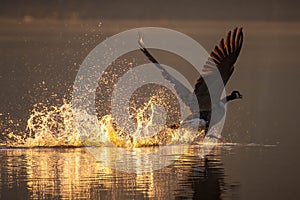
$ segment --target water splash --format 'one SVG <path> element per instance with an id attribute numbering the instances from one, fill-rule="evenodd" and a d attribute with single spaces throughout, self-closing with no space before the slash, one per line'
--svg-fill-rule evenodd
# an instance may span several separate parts
<path id="1" fill-rule="evenodd" d="M 119 147 L 137 147 L 163 145 L 171 144 L 186 143 L 192 142 L 195 138 L 195 135 L 192 135 L 188 129 L 174 129 L 165 127 L 155 135 L 148 137 L 141 137 L 141 133 L 153 125 L 153 119 L 155 111 L 154 101 L 151 98 L 150 101 L 141 108 L 137 110 L 136 114 L 137 126 L 136 132 L 132 134 L 128 134 L 116 124 L 112 116 L 108 115 L 103 116 L 98 122 L 97 126 L 99 131 L 92 133 L 78 133 L 73 116 L 72 106 L 70 102 L 64 100 L 62 105 L 58 106 L 46 106 L 41 103 L 34 105 L 30 116 L 27 121 L 27 126 L 25 131 L 16 131 L 11 128 L 5 129 L 2 134 L 6 139 L 0 143 L 1 147 L 71 147 L 94 146 L 108 146 L 113 145 Z M 202 127 L 196 137 L 204 136 L 204 128 Z M 88 114 L 83 112 L 81 116 L 83 118 L 89 118 Z M 18 125 L 14 121 L 8 120 L 10 124 Z M 149 110 L 151 111 L 149 115 L 145 115 Z"/>

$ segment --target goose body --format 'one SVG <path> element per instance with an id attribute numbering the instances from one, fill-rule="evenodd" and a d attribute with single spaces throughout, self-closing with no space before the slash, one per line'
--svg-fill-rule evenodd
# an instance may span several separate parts
<path id="1" fill-rule="evenodd" d="M 219 45 L 215 47 L 203 68 L 203 73 L 198 79 L 195 85 L 193 93 L 197 98 L 200 112 L 200 118 L 206 120 L 206 127 L 211 126 L 217 123 L 221 120 L 225 113 L 225 104 L 233 100 L 243 98 L 239 91 L 234 91 L 229 95 L 221 99 L 221 95 L 225 85 L 226 85 L 234 71 L 234 65 L 238 57 L 242 47 L 243 41 L 243 32 L 242 28 L 236 28 L 232 31 L 229 31 L 225 41 L 224 41 L 223 37 L 220 41 Z M 173 83 L 174 83 L 176 91 L 177 91 L 183 95 L 190 95 L 190 91 L 163 68 L 160 64 L 150 53 L 143 42 L 142 37 L 139 40 L 140 49 L 147 58 L 153 63 L 161 70 L 163 76 L 168 80 Z M 216 70 L 220 73 L 223 83 L 224 84 L 220 84 L 214 83 L 214 74 L 218 72 Z M 214 88 L 213 94 L 208 90 L 207 83 L 205 82 L 207 79 L 212 81 L 212 84 L 217 85 L 217 88 Z M 211 119 L 212 109 L 217 110 L 216 115 L 212 121 Z M 193 119 L 193 114 L 187 119 L 188 120 Z M 218 98 L 211 98 L 211 95 L 215 95 Z M 216 99 L 213 103 L 212 99 Z"/>

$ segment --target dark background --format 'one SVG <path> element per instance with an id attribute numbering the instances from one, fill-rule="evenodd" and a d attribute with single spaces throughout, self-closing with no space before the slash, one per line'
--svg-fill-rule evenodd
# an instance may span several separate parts
<path id="1" fill-rule="evenodd" d="M 84 19 L 144 19 L 191 20 L 202 20 L 206 19 L 221 20 L 254 20 L 277 21 L 295 21 L 299 20 L 299 1 L 291 0 L 264 0 L 266 1 L 254 0 L 250 1 L 246 0 L 232 0 L 222 1 L 216 0 L 206 1 L 184 0 L 186 1 L 174 0 L 168 0 L 160 1 L 154 0 L 150 1 L 142 0 L 128 0 L 125 2 L 121 0 L 96 0 L 86 1 L 60 0 L 44 0 L 40 1 L 30 0 L 1 0 L 0 14 L 2 17 L 15 18 L 21 18 L 26 15 L 30 15 L 37 18 L 43 18 L 52 17 L 60 19 L 64 18 L 77 17 Z"/>

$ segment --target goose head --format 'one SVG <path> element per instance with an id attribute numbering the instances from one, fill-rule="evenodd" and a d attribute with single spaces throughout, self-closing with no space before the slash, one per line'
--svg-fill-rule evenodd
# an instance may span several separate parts
<path id="1" fill-rule="evenodd" d="M 242 94 L 240 94 L 240 92 L 235 90 L 234 92 L 233 90 L 230 96 L 232 99 L 232 100 L 237 99 L 242 99 Z"/>

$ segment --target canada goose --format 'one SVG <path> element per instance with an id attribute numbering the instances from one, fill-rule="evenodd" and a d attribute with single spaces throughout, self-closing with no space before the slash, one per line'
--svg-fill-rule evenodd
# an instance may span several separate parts
<path id="1" fill-rule="evenodd" d="M 226 85 L 234 70 L 234 65 L 238 57 L 242 47 L 243 41 L 243 32 L 242 28 L 235 28 L 233 32 L 229 31 L 226 38 L 225 42 L 223 38 L 220 41 L 219 46 L 215 46 L 215 49 L 211 53 L 206 64 L 203 69 L 203 73 L 198 79 L 195 85 L 194 89 L 194 93 L 197 97 L 198 103 L 200 110 L 200 118 L 206 121 L 206 126 L 211 126 L 217 123 L 221 120 L 225 113 L 224 105 L 228 102 L 237 99 L 243 98 L 239 91 L 234 91 L 229 95 L 222 99 L 221 100 L 221 95 L 225 85 Z M 185 95 L 189 95 L 191 92 L 182 84 L 177 80 L 163 68 L 157 60 L 153 57 L 145 46 L 141 37 L 140 37 L 139 41 L 140 49 L 148 59 L 158 67 L 161 71 L 163 76 L 168 80 L 173 83 L 174 83 L 176 91 L 180 91 L 181 94 Z M 211 78 L 212 82 L 214 79 L 213 75 L 217 69 L 220 74 L 224 84 L 217 84 L 217 88 L 215 88 L 214 94 L 211 94 L 207 86 L 206 80 Z M 212 121 L 211 119 L 212 109 L 213 107 L 216 108 L 218 116 Z M 212 102 L 211 95 L 217 95 L 217 102 Z"/>

